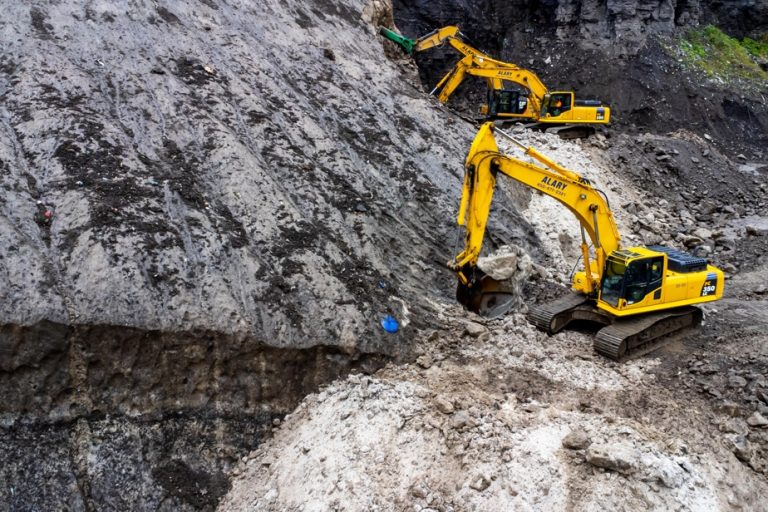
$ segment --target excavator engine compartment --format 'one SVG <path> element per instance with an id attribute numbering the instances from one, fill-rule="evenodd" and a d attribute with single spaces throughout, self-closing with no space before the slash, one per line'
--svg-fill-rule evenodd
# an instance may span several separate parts
<path id="1" fill-rule="evenodd" d="M 707 260 L 703 258 L 694 256 L 690 254 L 671 248 L 659 245 L 652 245 L 647 248 L 653 251 L 666 253 L 668 258 L 668 265 L 671 270 L 682 273 L 689 272 L 696 272 L 706 270 L 707 266 Z"/>

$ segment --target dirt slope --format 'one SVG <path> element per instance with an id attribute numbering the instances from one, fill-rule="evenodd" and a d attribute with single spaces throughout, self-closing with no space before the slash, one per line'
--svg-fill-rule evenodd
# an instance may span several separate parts
<path id="1" fill-rule="evenodd" d="M 223 469 L 256 444 L 270 417 L 287 412 L 308 392 L 354 367 L 376 368 L 383 357 L 408 353 L 413 333 L 433 321 L 422 295 L 450 296 L 454 283 L 438 263 L 447 260 L 455 235 L 452 227 L 462 156 L 474 129 L 436 105 L 417 87 L 413 67 L 388 61 L 374 27 L 392 19 L 385 2 L 252 2 L 203 0 L 131 3 L 34 2 L 8 4 L 1 23 L 0 106 L 0 332 L 0 426 L 1 502 L 20 508 L 129 509 L 136 502 L 147 508 L 206 509 L 227 489 Z M 536 240 L 513 222 L 517 210 L 507 201 L 506 238 L 530 246 Z M 385 334 L 378 322 L 389 312 L 401 322 L 400 335 Z"/>

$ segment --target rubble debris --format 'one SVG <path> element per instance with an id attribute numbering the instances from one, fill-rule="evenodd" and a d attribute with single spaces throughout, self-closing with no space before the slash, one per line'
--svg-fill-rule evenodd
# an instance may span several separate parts
<path id="1" fill-rule="evenodd" d="M 567 435 L 563 439 L 562 443 L 565 448 L 573 450 L 582 450 L 587 448 L 591 445 L 591 441 L 588 435 L 584 430 L 579 429 L 577 430 L 573 430 Z"/>
<path id="2" fill-rule="evenodd" d="M 481 324 L 476 322 L 468 321 L 464 323 L 464 332 L 469 336 L 475 338 L 479 337 L 484 334 L 488 332 L 487 328 Z"/>
<path id="3" fill-rule="evenodd" d="M 768 419 L 763 416 L 760 412 L 756 411 L 749 416 L 746 421 L 749 426 L 754 427 L 760 427 L 760 428 L 768 426 Z"/>
<path id="4" fill-rule="evenodd" d="M 625 444 L 617 443 L 615 444 L 593 444 L 588 447 L 585 455 L 586 461 L 595 466 L 625 474 L 632 474 L 637 468 L 639 456 L 636 450 L 632 446 Z"/>

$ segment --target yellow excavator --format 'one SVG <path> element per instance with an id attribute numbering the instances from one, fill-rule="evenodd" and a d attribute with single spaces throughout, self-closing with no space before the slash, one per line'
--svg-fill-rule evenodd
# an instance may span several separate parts
<path id="1" fill-rule="evenodd" d="M 458 26 L 445 26 L 413 41 L 387 28 L 380 28 L 380 34 L 399 45 L 409 54 L 448 44 L 463 56 L 445 76 L 440 80 L 431 93 L 445 104 L 468 75 L 485 79 L 488 91 L 488 103 L 482 106 L 480 110 L 488 119 L 533 121 L 564 138 L 584 137 L 594 132 L 592 125 L 602 125 L 610 123 L 611 109 L 598 100 L 578 100 L 572 91 L 549 91 L 537 75 L 531 71 L 510 63 L 496 60 L 463 41 Z M 504 87 L 507 82 L 514 84 L 518 88 L 512 89 Z"/>
<path id="2" fill-rule="evenodd" d="M 604 326 L 597 333 L 594 345 L 598 353 L 615 360 L 621 360 L 655 349 L 661 337 L 687 327 L 698 325 L 702 318 L 702 311 L 692 305 L 721 299 L 724 288 L 724 273 L 705 260 L 667 247 L 657 246 L 622 248 L 618 230 L 605 195 L 582 176 L 561 166 L 534 149 L 526 146 L 489 122 L 482 125 L 472 144 L 466 161 L 462 195 L 457 222 L 466 228 L 465 249 L 447 264 L 458 276 L 457 299 L 468 309 L 485 316 L 496 317 L 506 313 L 514 301 L 503 283 L 484 273 L 477 265 L 487 224 L 497 176 L 507 176 L 557 200 L 575 215 L 581 226 L 583 270 L 574 273 L 572 280 L 573 293 L 551 304 L 529 308 L 528 318 L 534 325 L 550 334 L 557 333 L 573 321 L 590 321 Z M 500 152 L 495 137 L 496 132 L 507 139 L 542 166 Z"/>

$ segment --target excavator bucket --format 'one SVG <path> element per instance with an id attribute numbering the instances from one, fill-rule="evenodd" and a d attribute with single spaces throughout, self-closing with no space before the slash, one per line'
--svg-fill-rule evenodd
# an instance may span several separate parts
<path id="1" fill-rule="evenodd" d="M 510 282 L 497 280 L 484 273 L 480 269 L 475 269 L 475 277 L 468 285 L 458 282 L 456 294 L 457 301 L 470 311 L 491 319 L 501 317 L 515 307 L 519 297 L 514 293 Z"/>

